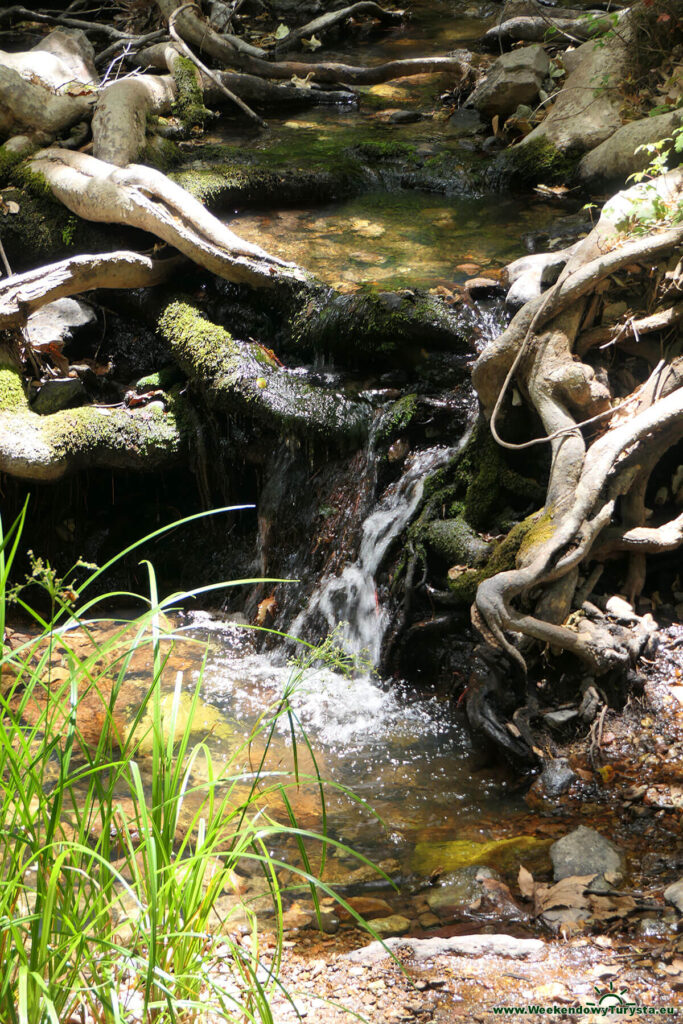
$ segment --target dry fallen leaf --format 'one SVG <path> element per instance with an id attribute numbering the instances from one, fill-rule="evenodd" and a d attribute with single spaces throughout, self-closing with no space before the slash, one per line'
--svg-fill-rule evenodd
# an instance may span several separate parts
<path id="1" fill-rule="evenodd" d="M 533 876 L 522 864 L 519 869 L 518 880 L 518 885 L 521 893 L 525 898 L 529 899 L 533 898 L 536 885 L 534 881 Z"/>
<path id="2" fill-rule="evenodd" d="M 558 908 L 586 909 L 589 905 L 588 898 L 585 894 L 586 887 L 595 879 L 596 875 L 592 874 L 585 876 L 570 876 L 551 886 L 547 885 L 537 885 L 534 893 L 535 907 L 535 912 L 537 916 L 545 911 Z"/>

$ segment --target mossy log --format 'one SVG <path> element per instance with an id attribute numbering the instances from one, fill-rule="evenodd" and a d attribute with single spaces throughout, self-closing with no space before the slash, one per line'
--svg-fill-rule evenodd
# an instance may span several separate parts
<path id="1" fill-rule="evenodd" d="M 371 411 L 367 404 L 348 400 L 342 393 L 315 386 L 278 364 L 269 352 L 257 343 L 236 340 L 226 329 L 210 322 L 193 305 L 175 300 L 164 311 L 159 320 L 159 331 L 169 346 L 170 354 L 192 383 L 193 387 L 210 407 L 251 419 L 267 431 L 282 436 L 293 434 L 334 445 L 352 444 L 357 446 L 367 434 Z"/>
<path id="2" fill-rule="evenodd" d="M 188 457 L 187 436 L 182 427 L 184 419 L 184 399 L 174 396 L 166 409 L 155 403 L 142 409 L 108 408 L 92 405 L 41 416 L 31 411 L 24 389 L 22 377 L 13 358 L 4 348 L 0 353 L 0 472 L 34 482 L 52 482 L 80 469 L 107 468 L 147 471 L 180 463 Z"/>

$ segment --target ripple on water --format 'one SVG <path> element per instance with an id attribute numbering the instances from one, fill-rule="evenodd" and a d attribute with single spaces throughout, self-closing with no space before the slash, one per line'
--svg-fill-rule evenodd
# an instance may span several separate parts
<path id="1" fill-rule="evenodd" d="M 483 817 L 494 819 L 517 814 L 524 806 L 508 792 L 505 778 L 495 771 L 474 768 L 471 747 L 463 723 L 452 715 L 450 703 L 418 694 L 402 684 L 384 685 L 370 674 L 349 678 L 324 667 L 301 672 L 291 699 L 291 707 L 306 732 L 325 777 L 338 786 L 349 788 L 379 813 L 385 825 L 368 831 L 369 815 L 341 793 L 330 789 L 328 811 L 332 832 L 352 840 L 365 854 L 382 858 L 390 847 L 430 833 L 445 838 L 460 836 L 463 825 L 476 830 Z M 276 705 L 292 676 L 291 668 L 271 664 L 267 656 L 254 651 L 249 631 L 200 613 L 192 616 L 189 635 L 209 641 L 209 652 L 201 695 L 246 735 L 265 709 Z M 278 749 L 287 749 L 290 725 L 284 716 L 278 725 Z M 217 753 L 222 741 L 213 738 Z"/>

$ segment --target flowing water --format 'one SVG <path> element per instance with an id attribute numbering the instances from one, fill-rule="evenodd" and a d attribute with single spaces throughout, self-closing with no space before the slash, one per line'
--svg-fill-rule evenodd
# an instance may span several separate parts
<path id="1" fill-rule="evenodd" d="M 427 477 L 450 459 L 456 453 L 452 448 L 437 447 L 419 452 L 408 460 L 408 465 L 400 479 L 385 492 L 373 511 L 364 521 L 358 557 L 344 568 L 340 575 L 323 579 L 309 601 L 307 606 L 292 623 L 291 634 L 304 637 L 309 620 L 321 615 L 329 632 L 339 626 L 341 641 L 350 653 L 364 656 L 373 667 L 378 665 L 384 636 L 390 620 L 389 609 L 380 605 L 377 594 L 376 575 L 390 547 L 410 522 L 420 502 Z"/>
<path id="2" fill-rule="evenodd" d="M 427 839 L 485 839 L 496 833 L 500 818 L 523 817 L 523 802 L 510 791 L 504 772 L 478 768 L 463 724 L 448 702 L 401 685 L 386 686 L 370 674 L 346 675 L 325 666 L 278 666 L 254 647 L 252 632 L 208 613 L 194 613 L 185 619 L 179 633 L 209 645 L 201 692 L 204 703 L 197 715 L 197 735 L 211 723 L 208 739 L 216 764 L 227 763 L 232 753 L 251 733 L 266 709 L 275 707 L 292 678 L 296 680 L 290 701 L 293 713 L 309 739 L 322 777 L 330 782 L 326 794 L 329 835 L 377 861 L 395 858 L 404 876 L 410 873 L 414 844 Z M 287 716 L 281 716 L 267 761 L 268 770 L 290 770 L 292 761 L 291 723 Z M 322 827 L 317 786 L 303 784 L 291 799 L 304 828 Z M 187 690 L 192 686 L 200 673 L 201 647 L 180 641 L 173 656 L 173 668 L 183 670 Z M 297 729 L 303 776 L 313 771 Z M 258 739 L 255 743 L 252 761 L 257 764 L 262 752 Z M 337 867 L 337 878 L 345 879 L 344 867 Z M 354 793 L 354 800 L 338 787 L 346 787 Z M 277 802 L 269 809 L 277 816 Z"/>

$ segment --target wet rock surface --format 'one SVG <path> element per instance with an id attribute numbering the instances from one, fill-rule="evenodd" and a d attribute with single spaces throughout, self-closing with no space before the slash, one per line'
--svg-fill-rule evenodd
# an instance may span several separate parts
<path id="1" fill-rule="evenodd" d="M 600 874 L 611 877 L 613 881 L 621 881 L 624 873 L 624 856 L 616 845 L 593 829 L 580 825 L 573 832 L 554 843 L 550 849 L 550 855 L 553 865 L 553 873 L 556 881 L 576 875 Z"/>

